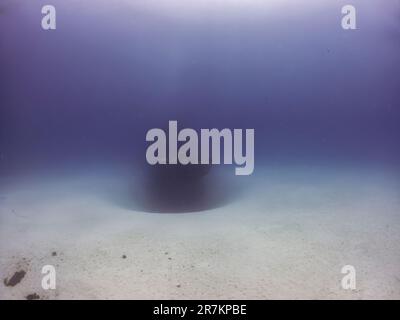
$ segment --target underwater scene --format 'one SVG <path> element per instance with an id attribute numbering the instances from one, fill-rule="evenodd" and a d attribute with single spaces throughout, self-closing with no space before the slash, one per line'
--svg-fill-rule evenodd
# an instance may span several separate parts
<path id="1" fill-rule="evenodd" d="M 0 0 L 0 299 L 400 299 L 400 1 L 396 0 L 112 0 Z"/>

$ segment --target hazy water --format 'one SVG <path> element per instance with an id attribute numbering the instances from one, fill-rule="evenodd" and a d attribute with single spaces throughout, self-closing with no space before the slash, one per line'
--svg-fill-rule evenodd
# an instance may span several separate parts
<path id="1" fill-rule="evenodd" d="M 42 298 L 230 298 L 399 298 L 399 257 L 400 63 L 400 0 L 50 0 L 0 0 L 0 278 L 7 279 L 22 266 L 29 272 L 27 278 L 17 288 L 0 290 L 0 297 L 23 299 L 27 293 L 38 292 Z M 145 161 L 145 134 L 151 127 L 167 128 L 168 120 L 178 120 L 180 128 L 255 128 L 255 171 L 251 177 L 234 176 L 234 166 L 212 171 L 201 179 L 182 178 L 182 174 L 138 166 Z M 60 286 L 46 296 L 39 285 L 42 264 L 60 265 Z M 357 289 L 351 295 L 340 287 L 342 265 L 349 263 L 357 268 Z M 357 30 L 346 31 L 341 28 L 341 7 L 349 2 L 357 7 Z M 41 6 L 51 3 L 57 8 L 57 31 L 41 30 Z M 200 214 L 162 215 L 149 213 L 185 213 L 204 211 Z"/>
<path id="2" fill-rule="evenodd" d="M 43 31 L 40 26 L 42 1 L 2 0 L 0 4 L 0 151 L 2 172 L 40 166 L 84 165 L 117 161 L 129 163 L 144 160 L 145 134 L 150 128 L 167 126 L 168 120 L 178 120 L 181 127 L 206 128 L 256 128 L 256 167 L 270 162 L 315 163 L 368 163 L 395 164 L 399 161 L 400 105 L 400 2 L 395 0 L 351 1 L 357 8 L 357 30 L 346 31 L 341 28 L 341 8 L 347 1 L 250 1 L 226 0 L 201 2 L 192 0 L 136 1 L 69 1 L 53 0 L 57 10 L 57 31 Z"/>

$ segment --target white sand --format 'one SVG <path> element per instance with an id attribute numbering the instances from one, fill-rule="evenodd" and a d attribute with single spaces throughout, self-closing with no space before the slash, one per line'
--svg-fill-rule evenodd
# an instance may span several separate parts
<path id="1" fill-rule="evenodd" d="M 398 177 L 393 172 L 376 169 L 292 167 L 280 166 L 258 171 L 246 184 L 245 192 L 234 201 L 222 207 L 196 213 L 176 214 L 160 214 L 135 211 L 113 200 L 109 195 L 118 193 L 126 176 L 115 174 L 78 174 L 48 178 L 41 176 L 2 185 L 0 191 L 0 279 L 8 278 L 16 271 L 23 269 L 28 272 L 20 283 L 11 288 L 0 282 L 0 299 L 24 299 L 25 295 L 36 292 L 42 299 L 192 299 L 266 299 L 288 298 L 293 299 L 357 299 L 374 298 L 400 299 L 400 203 Z M 57 289 L 45 291 L 41 287 L 41 267 L 46 264 L 55 265 L 57 272 Z M 352 292 L 341 288 L 341 267 L 347 264 L 353 265 L 357 272 L 357 289 Z"/>

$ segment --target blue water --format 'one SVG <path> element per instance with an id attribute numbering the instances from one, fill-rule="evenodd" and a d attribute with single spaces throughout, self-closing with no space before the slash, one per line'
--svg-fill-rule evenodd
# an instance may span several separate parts
<path id="1" fill-rule="evenodd" d="M 400 1 L 352 1 L 357 10 L 357 30 L 342 30 L 341 23 L 343 1 L 282 1 L 225 1 L 200 3 L 193 0 L 183 3 L 176 0 L 156 1 L 52 1 L 57 10 L 57 30 L 43 31 L 40 26 L 42 1 L 17 1 L 3 0 L 0 4 L 0 148 L 2 172 L 70 165 L 83 166 L 101 162 L 137 163 L 145 160 L 145 134 L 150 128 L 167 126 L 169 120 L 178 120 L 182 127 L 203 128 L 254 128 L 256 132 L 256 167 L 273 163 L 338 163 L 396 165 L 399 159 L 400 81 Z"/>
<path id="2" fill-rule="evenodd" d="M 0 0 L 0 277 L 4 283 L 17 271 L 26 270 L 26 278 L 14 288 L 0 284 L 0 298 L 24 299 L 27 294 L 38 293 L 41 299 L 118 298 L 211 299 L 400 299 L 400 182 L 400 0 L 101 0 Z M 180 128 L 255 129 L 255 169 L 251 176 L 235 176 L 235 166 L 151 166 L 146 163 L 146 132 L 153 128 L 167 128 L 169 120 L 177 120 Z M 341 7 L 350 3 L 357 8 L 357 30 L 343 30 Z M 42 290 L 42 270 L 43 264 L 57 266 L 57 290 Z M 50 3 L 56 7 L 57 30 L 43 31 L 41 7 Z M 357 271 L 357 291 L 342 290 L 342 266 L 353 265 Z"/>

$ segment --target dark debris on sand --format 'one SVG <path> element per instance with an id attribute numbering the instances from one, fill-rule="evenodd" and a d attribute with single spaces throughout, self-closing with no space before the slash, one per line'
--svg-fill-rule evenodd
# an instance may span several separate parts
<path id="1" fill-rule="evenodd" d="M 32 293 L 34 294 L 30 294 L 25 297 L 27 300 L 36 300 L 40 299 L 40 296 L 36 293 Z"/>
<path id="2" fill-rule="evenodd" d="M 26 274 L 27 273 L 23 270 L 21 270 L 16 272 L 15 272 L 12 277 L 8 280 L 8 278 L 4 279 L 4 283 L 6 286 L 10 286 L 13 287 L 19 283 L 24 277 Z"/>

